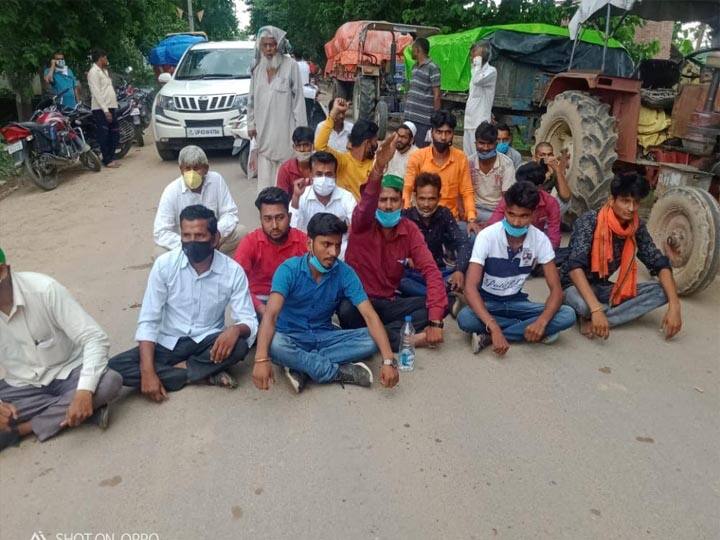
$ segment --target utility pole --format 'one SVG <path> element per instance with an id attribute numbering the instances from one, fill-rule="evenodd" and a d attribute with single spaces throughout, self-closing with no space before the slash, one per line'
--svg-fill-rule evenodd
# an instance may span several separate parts
<path id="1" fill-rule="evenodd" d="M 190 32 L 194 32 L 194 17 L 193 13 L 192 0 L 187 0 L 187 12 L 188 16 L 189 28 Z"/>

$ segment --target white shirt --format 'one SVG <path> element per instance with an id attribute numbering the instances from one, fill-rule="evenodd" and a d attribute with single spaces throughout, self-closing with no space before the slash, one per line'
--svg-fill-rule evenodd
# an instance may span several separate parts
<path id="1" fill-rule="evenodd" d="M 478 158 L 476 154 L 470 161 L 470 169 L 471 179 L 475 193 L 475 202 L 476 206 L 483 206 L 489 208 L 495 208 L 499 203 L 504 193 L 511 185 L 515 183 L 515 170 L 511 159 L 506 155 L 498 152 L 493 166 L 487 174 L 480 170 Z"/>
<path id="2" fill-rule="evenodd" d="M 113 88 L 112 81 L 107 71 L 100 68 L 94 62 L 87 75 L 88 84 L 91 94 L 91 110 L 98 110 L 100 109 L 107 113 L 111 107 L 117 109 L 118 105 L 115 89 Z"/>
<path id="3" fill-rule="evenodd" d="M 32 386 L 37 387 L 46 386 L 56 379 L 66 380 L 72 370 L 82 365 L 77 389 L 94 392 L 108 364 L 109 340 L 104 331 L 84 310 L 64 287 L 47 275 L 31 272 L 11 272 L 13 292 L 13 304 L 9 316 L 0 311 L 0 367 L 4 373 L 3 377 L 6 383 L 14 387 Z"/>
<path id="4" fill-rule="evenodd" d="M 156 244 L 167 249 L 173 249 L 181 245 L 179 215 L 184 208 L 191 205 L 201 204 L 214 212 L 218 221 L 218 230 L 223 238 L 227 237 L 234 231 L 238 224 L 238 209 L 222 176 L 217 172 L 209 171 L 204 179 L 200 193 L 196 193 L 189 189 L 185 183 L 182 176 L 176 179 L 165 188 L 161 196 L 156 215 L 153 228 L 153 234 Z"/>
<path id="5" fill-rule="evenodd" d="M 298 60 L 297 63 L 300 73 L 300 78 L 304 86 L 310 83 L 310 67 L 308 62 L 304 60 Z"/>
<path id="6" fill-rule="evenodd" d="M 322 212 L 330 213 L 336 216 L 350 227 L 353 212 L 357 204 L 357 202 L 351 192 L 341 187 L 336 187 L 330 197 L 330 200 L 326 206 L 319 201 L 315 192 L 312 186 L 308 186 L 300 197 L 298 204 L 299 209 L 291 208 L 291 226 L 301 230 L 307 233 L 307 226 L 311 218 L 316 214 Z M 344 254 L 347 246 L 347 242 L 348 232 L 343 237 L 340 258 L 344 258 Z"/>
<path id="7" fill-rule="evenodd" d="M 140 341 L 152 341 L 172 351 L 180 337 L 189 337 L 198 343 L 208 336 L 224 329 L 226 307 L 230 307 L 233 324 L 246 324 L 250 329 L 250 335 L 247 339 L 249 348 L 253 344 L 258 326 L 257 320 L 248 289 L 248 281 L 244 271 L 238 263 L 216 250 L 209 270 L 201 275 L 197 274 L 180 247 L 159 256 L 150 273 L 139 317 L 135 340 Z"/>
<path id="8" fill-rule="evenodd" d="M 418 148 L 413 144 L 404 154 L 396 150 L 393 157 L 389 163 L 385 174 L 392 174 L 404 179 L 408 161 L 410 157 Z"/>
<path id="9" fill-rule="evenodd" d="M 467 97 L 464 121 L 464 130 L 475 129 L 484 121 L 490 121 L 491 119 L 497 76 L 497 69 L 487 63 L 479 68 L 472 68 L 468 99 Z"/>
<path id="10" fill-rule="evenodd" d="M 343 127 L 339 133 L 332 129 L 330 136 L 328 146 L 339 152 L 347 152 L 348 150 L 347 146 L 349 141 L 349 136 L 354 124 L 348 120 L 344 120 Z M 317 139 L 321 122 L 316 126 L 315 139 Z"/>
<path id="11" fill-rule="evenodd" d="M 483 229 L 476 238 L 473 247 L 470 262 L 479 264 L 484 267 L 483 280 L 481 286 L 481 292 L 497 297 L 507 298 L 518 294 L 536 263 L 545 264 L 554 259 L 554 251 L 549 239 L 543 232 L 531 225 L 523 241 L 522 247 L 514 255 L 510 252 L 506 233 L 502 222 L 498 222 Z"/>

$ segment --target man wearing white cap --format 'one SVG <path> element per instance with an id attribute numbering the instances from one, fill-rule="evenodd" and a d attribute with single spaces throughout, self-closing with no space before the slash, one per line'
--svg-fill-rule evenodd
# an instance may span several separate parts
<path id="1" fill-rule="evenodd" d="M 404 178 L 409 158 L 418 148 L 414 144 L 414 138 L 417 132 L 417 129 L 414 123 L 410 121 L 405 121 L 397 130 L 396 151 L 388 166 L 386 174 L 395 175 L 401 178 Z"/>

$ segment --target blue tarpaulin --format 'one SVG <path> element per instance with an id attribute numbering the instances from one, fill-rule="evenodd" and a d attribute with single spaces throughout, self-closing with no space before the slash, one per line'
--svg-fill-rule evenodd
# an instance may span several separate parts
<path id="1" fill-rule="evenodd" d="M 207 41 L 203 36 L 182 34 L 168 37 L 164 39 L 156 46 L 151 51 L 148 59 L 151 65 L 155 66 L 164 65 L 177 65 L 185 51 L 192 45 L 198 42 Z"/>

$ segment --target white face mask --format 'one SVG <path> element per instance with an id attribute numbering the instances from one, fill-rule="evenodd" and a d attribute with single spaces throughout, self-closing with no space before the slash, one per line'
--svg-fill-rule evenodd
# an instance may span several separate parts
<path id="1" fill-rule="evenodd" d="M 336 186 L 336 182 L 335 178 L 326 176 L 314 177 L 312 185 L 313 189 L 317 195 L 322 197 L 329 196 L 334 190 Z"/>

